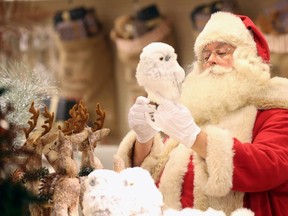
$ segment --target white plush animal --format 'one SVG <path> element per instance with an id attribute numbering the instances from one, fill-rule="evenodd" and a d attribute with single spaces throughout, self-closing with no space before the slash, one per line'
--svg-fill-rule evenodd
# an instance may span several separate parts
<path id="1" fill-rule="evenodd" d="M 133 168 L 126 168 L 119 173 L 111 170 L 101 169 L 95 170 L 89 174 L 87 179 L 85 181 L 86 190 L 84 194 L 83 203 L 83 215 L 88 216 L 167 216 L 226 216 L 224 212 L 215 210 L 210 208 L 205 211 L 189 208 L 181 209 L 183 210 L 169 209 L 163 210 L 164 203 L 162 195 L 155 185 L 153 180 L 148 171 L 139 167 L 135 167 Z M 230 215 L 232 216 L 254 216 L 253 212 L 247 209 L 242 208 L 237 210 Z"/>
<path id="2" fill-rule="evenodd" d="M 120 176 L 122 177 L 125 189 L 125 199 L 128 203 L 126 204 L 131 206 L 130 210 L 129 215 L 149 216 L 153 215 L 158 216 L 162 215 L 162 208 L 164 204 L 163 201 L 163 197 L 161 193 L 156 186 L 151 176 L 148 171 L 142 168 L 138 167 L 132 168 L 127 168 L 121 171 Z"/>
<path id="3" fill-rule="evenodd" d="M 143 86 L 148 95 L 148 99 L 153 102 L 160 104 L 162 97 L 175 101 L 180 97 L 181 90 L 181 86 L 184 80 L 185 76 L 185 70 L 181 67 L 177 61 L 177 55 L 173 47 L 165 43 L 159 42 L 154 42 L 144 47 L 142 52 L 140 55 L 140 60 L 137 66 L 136 73 L 136 78 L 139 85 Z"/>
<path id="4" fill-rule="evenodd" d="M 163 216 L 227 216 L 223 211 L 217 210 L 210 208 L 209 208 L 205 211 L 189 208 L 184 208 L 184 209 L 177 211 L 179 210 L 171 209 L 166 209 L 163 214 Z M 233 212 L 232 212 L 231 216 L 254 216 L 255 214 L 250 210 L 243 208 L 239 208 L 241 209 L 236 210 Z"/>
<path id="5" fill-rule="evenodd" d="M 85 181 L 85 186 L 86 190 L 83 197 L 83 214 L 86 216 L 91 216 L 102 215 L 109 216 L 116 215 L 123 216 L 128 215 L 127 208 L 123 205 L 124 201 L 122 197 L 123 192 L 124 189 L 121 177 L 120 177 L 119 173 L 115 172 L 111 170 L 103 169 L 98 169 L 90 173 Z"/>
<path id="6" fill-rule="evenodd" d="M 136 168 L 128 168 L 123 170 L 119 173 L 111 170 L 102 169 L 95 170 L 89 174 L 85 183 L 86 185 L 86 190 L 83 199 L 83 214 L 86 216 L 94 216 L 98 215 L 107 216 L 128 216 L 132 215 L 147 216 L 153 215 L 157 216 L 162 214 L 163 200 L 162 195 L 155 185 L 153 180 L 148 171 L 138 167 Z"/>

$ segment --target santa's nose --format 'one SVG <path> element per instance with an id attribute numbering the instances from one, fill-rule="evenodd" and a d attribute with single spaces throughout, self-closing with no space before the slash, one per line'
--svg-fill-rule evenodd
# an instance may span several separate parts
<path id="1" fill-rule="evenodd" d="M 211 54 L 208 59 L 207 62 L 209 65 L 215 65 L 217 63 L 217 59 L 218 59 L 216 54 L 212 53 Z"/>

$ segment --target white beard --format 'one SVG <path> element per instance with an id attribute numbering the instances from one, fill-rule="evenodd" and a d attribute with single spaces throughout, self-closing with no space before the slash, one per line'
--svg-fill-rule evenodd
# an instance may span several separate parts
<path id="1" fill-rule="evenodd" d="M 238 109 L 249 104 L 249 99 L 260 91 L 265 83 L 269 80 L 270 76 L 269 71 L 269 67 L 263 67 L 263 64 L 259 62 L 258 65 L 254 61 L 253 65 L 247 61 L 234 61 L 234 64 L 232 68 L 227 68 L 218 66 L 214 66 L 202 72 L 196 64 L 192 72 L 188 74 L 183 84 L 181 99 L 180 101 L 189 108 L 194 119 L 197 124 L 201 125 L 209 123 L 218 123 L 221 118 L 227 114 L 227 113 Z"/>

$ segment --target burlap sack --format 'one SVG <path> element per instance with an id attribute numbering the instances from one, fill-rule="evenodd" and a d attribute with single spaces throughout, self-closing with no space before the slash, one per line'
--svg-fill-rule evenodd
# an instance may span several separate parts
<path id="1" fill-rule="evenodd" d="M 274 78 L 274 76 L 278 76 L 288 78 L 288 54 L 284 53 L 280 54 L 281 53 L 271 53 L 270 59 L 271 65 L 271 74 Z"/>
<path id="2" fill-rule="evenodd" d="M 286 33 L 284 34 L 264 34 L 267 41 L 269 45 L 269 48 L 271 53 L 270 57 L 271 69 L 271 75 L 273 76 L 277 76 L 284 77 L 288 78 L 288 34 Z"/>
<path id="3" fill-rule="evenodd" d="M 100 34 L 94 37 L 85 39 L 69 41 L 62 41 L 58 40 L 57 46 L 59 51 L 59 65 L 58 78 L 60 82 L 61 94 L 62 97 L 71 98 L 78 100 L 83 99 L 87 106 L 90 114 L 90 122 L 94 121 L 96 118 L 96 112 L 95 114 L 96 104 L 99 102 L 101 106 L 106 112 L 106 118 L 104 127 L 110 127 L 112 135 L 116 135 L 117 131 L 116 124 L 117 126 L 116 112 L 115 81 L 113 73 L 113 62 L 111 53 L 111 49 L 109 49 L 108 42 L 104 36 L 104 34 Z"/>
<path id="4" fill-rule="evenodd" d="M 111 38 L 115 43 L 117 51 L 117 55 L 119 59 L 124 65 L 126 67 L 132 71 L 136 72 L 135 70 L 139 61 L 139 57 L 142 50 L 145 46 L 152 42 L 160 41 L 169 44 L 175 48 L 176 44 L 174 36 L 171 25 L 167 19 L 163 18 L 161 22 L 152 30 L 139 37 L 132 39 L 126 39 L 119 37 L 114 29 L 111 30 L 110 35 Z M 126 74 L 125 77 L 127 82 L 133 82 L 133 78 L 135 77 L 135 74 L 129 75 Z"/>
<path id="5" fill-rule="evenodd" d="M 163 42 L 168 44 L 174 47 L 177 53 L 176 41 L 172 29 L 170 22 L 164 17 L 161 18 L 157 24 L 153 29 L 147 32 L 142 35 L 132 39 L 127 39 L 120 37 L 117 33 L 121 27 L 116 25 L 110 32 L 110 36 L 112 40 L 116 44 L 117 59 L 117 63 L 119 63 L 120 67 L 117 67 L 117 73 L 121 74 L 121 80 L 123 79 L 124 83 L 125 83 L 123 87 L 126 91 L 121 99 L 122 103 L 120 108 L 124 114 L 119 116 L 119 120 L 121 123 L 121 127 L 120 132 L 124 135 L 129 129 L 127 122 L 127 116 L 130 108 L 133 104 L 138 96 L 147 96 L 147 95 L 143 87 L 139 86 L 135 76 L 136 68 L 139 62 L 139 58 L 143 48 L 147 45 L 153 42 Z M 116 21 L 115 23 L 120 23 Z M 122 86 L 124 84 L 121 82 Z"/>

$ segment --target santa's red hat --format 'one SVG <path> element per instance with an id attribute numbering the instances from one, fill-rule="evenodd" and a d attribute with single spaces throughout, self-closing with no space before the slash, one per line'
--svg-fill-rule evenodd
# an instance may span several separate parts
<path id="1" fill-rule="evenodd" d="M 242 15 L 237 15 L 227 12 L 220 11 L 211 15 L 211 17 L 205 26 L 203 30 L 196 39 L 194 49 L 197 60 L 201 55 L 203 48 L 208 44 L 214 42 L 222 42 L 230 44 L 236 47 L 245 47 L 250 48 L 251 52 L 257 53 L 263 60 L 264 62 L 269 63 L 270 59 L 270 54 L 269 47 L 266 40 L 261 32 L 255 25 L 249 17 Z"/>

